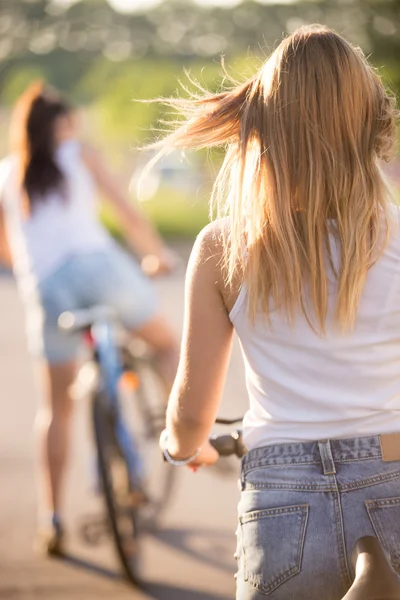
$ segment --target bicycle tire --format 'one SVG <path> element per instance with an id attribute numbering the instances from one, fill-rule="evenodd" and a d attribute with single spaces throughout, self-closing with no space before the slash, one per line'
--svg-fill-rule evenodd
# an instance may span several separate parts
<path id="1" fill-rule="evenodd" d="M 129 494 L 130 488 L 128 470 L 125 459 L 119 450 L 114 439 L 111 418 L 107 408 L 105 394 L 97 393 L 93 396 L 92 407 L 93 428 L 98 460 L 98 472 L 102 490 L 115 548 L 124 572 L 128 580 L 136 586 L 142 586 L 139 574 L 139 549 L 137 519 L 137 508 L 133 506 L 123 507 L 123 513 L 113 485 L 113 471 L 118 460 L 118 468 L 122 474 L 121 467 L 124 472 L 126 490 Z M 121 519 L 122 517 L 126 526 L 130 520 L 131 533 L 128 538 L 121 530 Z"/>
<path id="2" fill-rule="evenodd" d="M 145 488 L 149 502 L 140 509 L 141 514 L 140 525 L 144 527 L 149 525 L 156 526 L 159 522 L 171 499 L 176 488 L 178 474 L 177 468 L 163 461 L 159 446 L 159 437 L 165 426 L 165 415 L 168 398 L 163 384 L 151 358 L 136 357 L 131 355 L 131 367 L 138 376 L 139 384 L 135 394 L 135 407 L 141 418 L 143 430 L 139 431 L 137 419 L 133 424 L 134 435 L 139 444 L 144 458 L 148 460 L 149 465 L 148 471 L 148 478 Z"/>

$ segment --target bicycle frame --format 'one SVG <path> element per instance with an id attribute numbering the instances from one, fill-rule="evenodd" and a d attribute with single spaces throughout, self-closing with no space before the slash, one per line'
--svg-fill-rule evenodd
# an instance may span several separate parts
<path id="1" fill-rule="evenodd" d="M 107 406 L 111 418 L 117 446 L 124 457 L 128 466 L 130 483 L 133 489 L 140 487 L 144 477 L 144 466 L 137 442 L 126 424 L 121 410 L 120 399 L 119 383 L 124 370 L 115 340 L 115 328 L 110 319 L 104 317 L 95 321 L 90 329 L 93 346 L 94 358 L 99 368 L 99 390 L 102 396 L 107 402 Z"/>

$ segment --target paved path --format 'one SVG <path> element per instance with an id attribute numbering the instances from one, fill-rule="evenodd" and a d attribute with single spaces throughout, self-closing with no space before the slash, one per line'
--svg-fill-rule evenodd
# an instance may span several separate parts
<path id="1" fill-rule="evenodd" d="M 25 349 L 23 315 L 13 280 L 8 276 L 0 276 L 0 548 L 0 600 L 97 600 L 103 598 L 124 599 L 197 600 L 224 600 L 234 598 L 234 547 L 235 513 L 238 494 L 235 474 L 222 477 L 211 471 L 200 471 L 194 475 L 183 470 L 175 501 L 167 513 L 162 531 L 143 540 L 143 573 L 148 585 L 144 592 L 135 591 L 123 581 L 109 540 L 94 548 L 85 546 L 80 535 L 80 527 L 89 517 L 101 514 L 101 505 L 90 486 L 91 441 L 86 402 L 77 403 L 73 440 L 73 449 L 66 502 L 66 521 L 69 533 L 69 555 L 65 560 L 45 559 L 36 556 L 32 549 L 32 540 L 35 532 L 34 449 L 32 428 L 37 397 L 33 366 Z M 243 413 L 245 402 L 243 372 L 237 346 L 234 353 L 221 413 L 232 416 Z M 183 276 L 176 277 L 157 283 L 167 314 L 179 333 L 182 319 Z"/>

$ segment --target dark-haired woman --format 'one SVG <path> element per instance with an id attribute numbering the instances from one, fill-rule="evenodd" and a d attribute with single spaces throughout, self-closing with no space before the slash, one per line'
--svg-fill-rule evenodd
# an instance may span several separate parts
<path id="1" fill-rule="evenodd" d="M 45 391 L 37 419 L 37 426 L 40 448 L 40 537 L 41 544 L 49 552 L 60 552 L 63 538 L 60 517 L 60 497 L 67 456 L 72 404 L 69 389 L 76 373 L 76 364 L 80 341 L 78 336 L 63 337 L 57 329 L 57 319 L 61 312 L 101 304 L 113 307 L 126 327 L 142 337 L 155 351 L 159 359 L 160 371 L 167 385 L 172 382 L 176 370 L 177 348 L 175 337 L 158 312 L 154 290 L 139 266 L 119 249 L 98 220 L 96 201 L 96 185 L 101 188 L 117 213 L 125 230 L 127 241 L 144 257 L 150 257 L 155 272 L 169 271 L 173 262 L 173 256 L 141 213 L 132 207 L 97 152 L 78 140 L 75 114 L 55 92 L 44 89 L 42 84 L 34 84 L 22 95 L 15 108 L 11 128 L 12 154 L 2 162 L 0 172 L 0 200 L 13 266 L 21 295 L 26 304 L 29 341 L 32 352 L 44 358 L 42 368 Z"/>

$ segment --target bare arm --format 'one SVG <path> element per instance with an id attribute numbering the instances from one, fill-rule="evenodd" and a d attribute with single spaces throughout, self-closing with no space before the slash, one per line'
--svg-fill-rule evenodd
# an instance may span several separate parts
<path id="1" fill-rule="evenodd" d="M 5 190 L 6 184 L 10 176 L 12 168 L 12 163 L 9 157 L 0 161 L 0 265 L 4 266 L 7 268 L 12 268 L 12 257 L 7 229 L 6 219 L 5 198 Z"/>
<path id="2" fill-rule="evenodd" d="M 143 257 L 148 255 L 152 255 L 162 263 L 168 259 L 168 251 L 164 245 L 161 238 L 148 220 L 138 208 L 134 208 L 123 190 L 109 169 L 106 163 L 98 152 L 89 146 L 83 146 L 82 151 L 83 159 L 93 176 L 100 189 L 105 193 L 106 197 L 116 212 L 124 231 L 128 243 Z"/>
<path id="3" fill-rule="evenodd" d="M 10 268 L 12 267 L 12 259 L 11 254 L 7 232 L 5 216 L 4 209 L 1 205 L 1 197 L 0 200 L 0 265 Z"/>
<path id="4" fill-rule="evenodd" d="M 188 267 L 185 296 L 185 319 L 180 362 L 167 409 L 167 428 L 169 436 L 168 449 L 171 455 L 177 458 L 186 458 L 194 454 L 198 447 L 207 448 L 207 439 L 216 417 L 224 386 L 231 349 L 233 330 L 222 295 L 223 282 L 219 263 L 221 249 L 214 233 L 216 225 L 214 224 L 205 229 L 199 236 L 194 246 Z M 196 464 L 209 463 L 210 447 L 204 457 L 200 456 Z"/>

